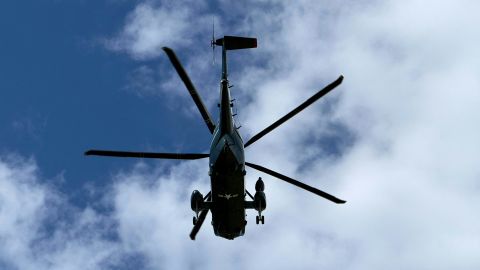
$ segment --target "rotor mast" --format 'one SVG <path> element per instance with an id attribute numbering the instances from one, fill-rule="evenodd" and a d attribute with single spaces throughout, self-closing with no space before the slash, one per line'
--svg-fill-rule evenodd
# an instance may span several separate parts
<path id="1" fill-rule="evenodd" d="M 231 105 L 231 101 L 229 89 L 229 83 L 227 77 L 227 65 L 225 40 L 223 40 L 222 51 L 222 78 L 220 84 L 220 115 L 219 124 L 220 134 L 227 134 L 232 132 L 234 127 L 232 116 Z"/>
<path id="2" fill-rule="evenodd" d="M 226 51 L 227 51 L 225 44 L 225 39 L 222 39 L 222 80 L 227 80 L 228 83 L 227 74 L 227 55 Z"/>

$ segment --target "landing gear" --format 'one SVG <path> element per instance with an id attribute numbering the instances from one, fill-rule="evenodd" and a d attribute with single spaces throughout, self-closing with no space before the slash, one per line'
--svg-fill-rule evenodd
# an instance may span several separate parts
<path id="1" fill-rule="evenodd" d="M 264 216 L 263 216 L 259 214 L 260 215 L 256 216 L 256 224 L 259 224 L 261 222 L 263 225 L 264 223 Z"/>
<path id="2" fill-rule="evenodd" d="M 255 185 L 256 192 L 254 198 L 254 209 L 258 211 L 258 215 L 256 217 L 256 224 L 264 224 L 264 216 L 262 215 L 262 211 L 266 209 L 266 197 L 264 191 L 265 186 L 263 181 L 262 180 L 260 176 Z"/>
<path id="3" fill-rule="evenodd" d="M 262 214 L 262 213 L 266 208 L 266 196 L 264 192 L 265 186 L 263 181 L 261 177 L 259 177 L 255 185 L 255 189 L 256 191 L 254 196 L 253 197 L 247 189 L 246 191 L 246 195 L 247 195 L 253 200 L 251 201 L 246 201 L 245 204 L 245 208 L 251 209 L 255 209 L 258 213 L 256 217 L 256 224 L 264 224 L 265 220 L 265 218 Z"/>
<path id="4" fill-rule="evenodd" d="M 196 225 L 198 218 L 198 213 L 196 217 L 195 215 L 193 218 L 193 225 Z"/>

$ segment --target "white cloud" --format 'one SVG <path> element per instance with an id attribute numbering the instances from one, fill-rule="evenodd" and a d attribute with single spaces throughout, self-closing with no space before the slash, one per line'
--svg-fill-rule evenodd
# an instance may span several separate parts
<path id="1" fill-rule="evenodd" d="M 278 267 L 369 269 L 373 268 L 470 269 L 478 267 L 480 261 L 476 256 L 480 248 L 478 240 L 480 220 L 475 214 L 480 170 L 476 165 L 480 133 L 477 123 L 480 113 L 476 105 L 479 101 L 478 52 L 479 41 L 472 26 L 478 24 L 472 2 L 419 3 L 414 1 L 400 2 L 372 2 L 332 4 L 304 1 L 297 4 L 274 4 L 276 13 L 264 15 L 265 10 L 251 8 L 242 23 L 229 30 L 251 28 L 251 32 L 258 33 L 260 47 L 256 51 L 234 52 L 246 55 L 237 74 L 231 74 L 233 84 L 238 85 L 233 94 L 251 102 L 241 107 L 243 132 L 253 134 L 277 119 L 340 74 L 346 77 L 342 86 L 326 98 L 263 139 L 246 152 L 248 158 L 298 178 L 348 200 L 345 206 L 336 206 L 266 177 L 269 203 L 266 227 L 247 226 L 247 236 L 229 243 L 215 238 L 207 225 L 200 239 L 201 245 L 221 245 L 221 258 L 240 253 L 235 261 L 253 261 L 249 268 L 259 268 L 274 265 Z M 324 129 L 333 123 L 344 126 L 352 141 L 339 157 L 313 154 L 326 152 L 327 145 L 314 143 L 332 131 Z M 188 260 L 192 253 L 186 243 L 180 251 L 166 253 Z M 250 67 L 256 58 L 264 61 L 261 66 Z M 250 170 L 248 180 L 251 185 L 257 173 Z M 309 163 L 304 165 L 304 152 L 309 152 Z M 244 246 L 249 244 L 254 247 L 252 253 Z M 215 259 L 205 255 L 206 264 Z"/>
<path id="2" fill-rule="evenodd" d="M 189 194 L 193 189 L 208 190 L 207 164 L 203 161 L 181 163 L 166 170 L 139 163 L 132 169 L 114 176 L 113 190 L 107 195 L 115 208 L 111 215 L 103 216 L 91 209 L 75 210 L 70 222 L 71 228 L 56 223 L 53 238 L 40 238 L 45 220 L 55 215 L 67 201 L 46 186 L 38 183 L 35 164 L 30 161 L 0 163 L 0 232 L 2 261 L 17 268 L 79 268 L 82 261 L 91 261 L 90 268 L 103 268 L 106 258 L 116 263 L 125 254 L 139 254 L 144 257 L 146 267 L 155 269 L 216 268 L 339 269 L 477 269 L 480 265 L 480 217 L 477 213 L 480 171 L 477 165 L 480 133 L 479 51 L 480 41 L 475 25 L 479 24 L 476 1 L 424 1 L 340 3 L 305 1 L 286 4 L 265 2 L 258 9 L 252 4 L 229 9 L 229 3 L 220 3 L 220 8 L 246 18 L 235 25 L 223 26 L 224 30 L 258 34 L 260 48 L 234 53 L 242 56 L 231 61 L 243 61 L 231 75 L 233 84 L 237 85 L 232 95 L 241 97 L 242 132 L 248 137 L 280 117 L 341 73 L 345 74 L 345 81 L 337 90 L 252 146 L 246 153 L 248 159 L 297 178 L 347 200 L 347 204 L 338 206 L 265 176 L 268 205 L 265 226 L 253 225 L 254 212 L 249 212 L 246 235 L 233 241 L 214 237 L 208 218 L 196 242 L 188 240 L 192 214 L 189 208 Z M 129 17 L 121 34 L 113 40 L 114 48 L 127 52 L 137 59 L 155 56 L 163 44 L 195 36 L 197 21 L 185 19 L 194 14 L 195 8 L 173 9 L 153 1 L 147 1 L 139 4 Z M 329 155 L 329 147 L 320 139 L 332 135 L 331 125 L 341 125 L 343 130 L 332 132 L 350 139 L 340 155 Z M 202 58 L 197 55 L 186 55 L 182 59 L 193 73 Z M 258 173 L 248 170 L 247 186 L 250 190 Z M 112 232 L 118 233 L 118 241 L 105 240 L 105 235 Z M 204 69 L 191 77 L 201 78 L 207 73 Z M 46 248 L 39 249 L 30 244 L 39 242 Z"/>
<path id="3" fill-rule="evenodd" d="M 189 14 L 186 9 L 177 10 L 173 9 L 168 10 L 163 8 L 156 8 L 146 2 L 137 6 L 127 19 L 126 25 L 119 37 L 110 41 L 107 45 L 116 50 L 124 50 L 128 52 L 133 56 L 137 58 L 145 58 L 155 56 L 160 54 L 162 45 L 170 43 L 179 43 L 182 39 L 183 34 L 188 26 L 186 20 Z"/>
<path id="4" fill-rule="evenodd" d="M 39 179 L 37 166 L 33 160 L 26 160 L 16 156 L 10 156 L 0 159 L 0 265 L 7 269 L 104 269 L 111 265 L 117 264 L 122 258 L 115 255 L 121 254 L 120 246 L 107 238 L 107 232 L 112 229 L 110 221 L 98 214 L 92 209 L 88 207 L 82 210 L 75 208 L 68 203 L 68 199 L 64 197 L 53 188 Z"/>
<path id="5" fill-rule="evenodd" d="M 170 100 L 180 98 L 184 102 L 168 102 L 172 109 L 185 112 L 190 116 L 195 115 L 197 110 L 183 84 L 161 48 L 165 46 L 173 49 L 199 92 L 203 97 L 206 105 L 213 108 L 216 103 L 218 88 L 216 84 L 219 79 L 211 74 L 218 68 L 213 66 L 212 50 L 209 45 L 212 32 L 212 21 L 213 17 L 204 1 L 144 1 L 136 6 L 134 10 L 128 14 L 125 24 L 117 35 L 107 39 L 104 43 L 107 48 L 114 51 L 128 53 L 134 60 L 151 60 L 158 57 L 160 65 L 154 67 L 144 64 L 133 70 L 129 76 L 126 89 L 140 97 L 159 97 Z M 215 29 L 222 29 L 222 25 L 217 25 Z"/>
<path id="6" fill-rule="evenodd" d="M 195 11 L 200 12 L 204 6 L 202 1 L 187 3 L 183 1 L 144 1 L 136 6 L 133 12 L 128 15 L 124 26 L 120 33 L 114 37 L 106 41 L 105 45 L 109 48 L 116 51 L 124 51 L 128 53 L 133 57 L 137 59 L 149 59 L 157 56 L 162 53 L 160 49 L 164 46 L 174 47 L 190 45 L 195 36 L 189 35 L 191 31 L 192 26 L 198 27 L 207 26 L 202 22 L 205 18 L 192 12 Z"/>

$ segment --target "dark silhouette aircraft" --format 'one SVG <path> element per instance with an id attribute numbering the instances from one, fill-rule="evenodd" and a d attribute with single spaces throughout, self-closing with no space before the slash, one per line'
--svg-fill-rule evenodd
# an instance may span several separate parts
<path id="1" fill-rule="evenodd" d="M 245 209 L 255 209 L 258 213 L 255 222 L 264 224 L 264 217 L 261 212 L 266 209 L 266 199 L 263 180 L 259 178 L 254 186 L 256 191 L 254 195 L 246 190 L 244 180 L 246 173 L 245 166 L 255 169 L 303 189 L 338 204 L 346 203 L 344 201 L 313 187 L 262 166 L 244 161 L 244 148 L 249 146 L 337 87 L 344 80 L 342 76 L 315 94 L 293 110 L 251 138 L 244 144 L 232 115 L 233 102 L 230 95 L 230 86 L 227 77 L 227 51 L 257 47 L 257 40 L 253 38 L 230 36 L 225 37 L 212 41 L 212 46 L 222 46 L 222 74 L 220 84 L 220 113 L 218 122 L 215 124 L 211 116 L 190 79 L 171 48 L 164 47 L 163 49 L 167 55 L 190 94 L 199 110 L 207 127 L 213 135 L 209 154 L 199 153 L 167 153 L 131 152 L 96 150 L 90 150 L 84 153 L 90 155 L 118 157 L 151 158 L 188 160 L 209 158 L 209 173 L 211 180 L 211 191 L 204 196 L 196 189 L 191 196 L 191 208 L 196 214 L 193 219 L 194 226 L 189 237 L 194 240 L 207 215 L 208 211 L 212 211 L 212 223 L 215 235 L 229 239 L 233 239 L 244 234 L 247 223 Z"/>

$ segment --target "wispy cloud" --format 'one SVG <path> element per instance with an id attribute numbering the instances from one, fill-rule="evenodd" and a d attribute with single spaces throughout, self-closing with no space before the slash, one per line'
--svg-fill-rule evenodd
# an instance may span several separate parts
<path id="1" fill-rule="evenodd" d="M 204 19 L 203 17 L 193 13 L 193 11 L 201 12 L 205 5 L 202 1 L 191 2 L 187 3 L 183 1 L 169 2 L 171 1 L 144 1 L 136 6 L 134 10 L 127 16 L 125 24 L 121 31 L 115 36 L 105 42 L 105 45 L 112 50 L 126 52 L 136 59 L 149 59 L 158 56 L 161 52 L 161 47 L 166 46 L 170 46 L 177 47 L 190 45 L 195 36 L 190 35 L 192 26 L 200 27 L 204 24 L 196 24 Z"/>
<path id="2" fill-rule="evenodd" d="M 28 116 L 20 117 L 12 121 L 11 126 L 12 130 L 21 138 L 25 138 L 32 139 L 36 141 L 39 141 L 46 127 L 48 122 L 48 118 L 44 116 L 36 115 L 30 115 Z"/>

